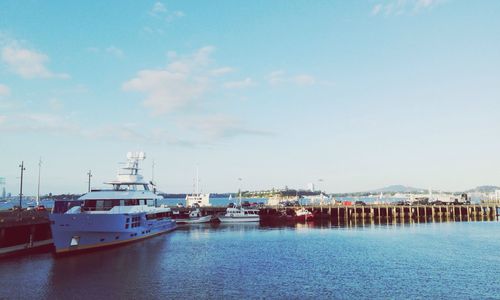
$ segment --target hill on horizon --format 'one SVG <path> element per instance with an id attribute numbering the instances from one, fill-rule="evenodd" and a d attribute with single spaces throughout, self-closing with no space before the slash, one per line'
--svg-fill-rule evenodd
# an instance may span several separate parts
<path id="1" fill-rule="evenodd" d="M 369 191 L 371 193 L 386 193 L 390 192 L 397 193 L 413 193 L 426 191 L 426 189 L 417 188 L 408 186 L 400 185 L 391 185 L 389 186 Z"/>

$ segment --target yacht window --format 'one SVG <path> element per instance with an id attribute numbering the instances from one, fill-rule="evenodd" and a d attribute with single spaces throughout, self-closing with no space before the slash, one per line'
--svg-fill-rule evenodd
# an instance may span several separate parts
<path id="1" fill-rule="evenodd" d="M 154 206 L 154 200 L 152 199 L 148 199 L 147 201 L 147 205 L 150 206 Z"/>
<path id="2" fill-rule="evenodd" d="M 104 207 L 104 201 L 102 200 L 97 200 L 96 203 L 96 210 L 102 210 Z"/>
<path id="3" fill-rule="evenodd" d="M 138 200 L 136 199 L 128 199 L 126 200 L 125 201 L 125 206 L 131 206 L 138 205 Z"/>

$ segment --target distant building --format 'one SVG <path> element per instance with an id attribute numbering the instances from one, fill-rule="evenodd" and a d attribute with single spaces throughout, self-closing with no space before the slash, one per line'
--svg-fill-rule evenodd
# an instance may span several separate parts
<path id="1" fill-rule="evenodd" d="M 5 199 L 6 195 L 5 184 L 6 184 L 5 179 L 4 177 L 0 177 L 0 185 L 2 188 L 2 199 Z"/>
<path id="2" fill-rule="evenodd" d="M 315 188 L 314 183 L 308 183 L 307 186 L 307 190 L 311 192 L 314 192 L 315 190 Z"/>

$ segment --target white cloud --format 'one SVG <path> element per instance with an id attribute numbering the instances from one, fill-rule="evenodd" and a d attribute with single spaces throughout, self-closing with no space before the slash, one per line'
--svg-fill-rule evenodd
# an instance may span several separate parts
<path id="1" fill-rule="evenodd" d="M 211 73 L 215 76 L 221 76 L 230 73 L 234 72 L 234 69 L 230 67 L 221 67 L 223 68 L 218 68 L 211 71 Z"/>
<path id="2" fill-rule="evenodd" d="M 166 7 L 163 3 L 159 2 L 156 2 L 153 6 L 152 10 L 151 8 L 151 13 L 154 14 L 164 13 L 167 12 L 167 8 Z"/>
<path id="3" fill-rule="evenodd" d="M 444 0 L 387 0 L 382 2 L 377 3 L 372 7 L 371 14 L 374 15 L 384 15 L 388 16 L 393 15 L 401 15 L 409 13 L 417 13 L 421 11 L 430 9 L 444 2 Z"/>
<path id="4" fill-rule="evenodd" d="M 214 47 L 208 46 L 200 49 L 191 55 L 180 57 L 175 56 L 175 59 L 168 64 L 166 68 L 162 69 L 152 69 L 142 70 L 137 73 L 136 77 L 124 83 L 121 88 L 125 91 L 134 91 L 144 93 L 146 97 L 143 102 L 146 107 L 151 109 L 153 113 L 157 115 L 167 113 L 185 106 L 200 98 L 208 87 L 211 74 L 207 68 L 213 61 L 210 57 L 214 50 Z"/>
<path id="5" fill-rule="evenodd" d="M 151 9 L 149 13 L 152 16 L 164 19 L 165 21 L 170 22 L 174 21 L 174 20 L 185 16 L 184 12 L 180 11 L 171 11 L 161 2 L 156 2 Z"/>
<path id="6" fill-rule="evenodd" d="M 233 81 L 224 83 L 224 85 L 223 86 L 228 89 L 238 89 L 250 87 L 256 84 L 255 83 L 255 82 L 249 77 L 245 79 L 240 81 Z"/>
<path id="7" fill-rule="evenodd" d="M 372 9 L 372 15 L 376 15 L 380 13 L 383 7 L 383 5 L 379 3 L 375 5 L 374 5 Z"/>
<path id="8" fill-rule="evenodd" d="M 275 86 L 281 84 L 289 83 L 301 86 L 307 86 L 316 84 L 316 80 L 313 76 L 306 74 L 302 74 L 291 76 L 287 75 L 286 71 L 281 70 L 277 70 L 270 73 L 266 76 L 268 83 Z"/>
<path id="9" fill-rule="evenodd" d="M 300 74 L 302 75 L 298 75 L 291 78 L 291 81 L 298 85 L 302 86 L 306 86 L 315 84 L 316 82 L 315 78 L 309 75 L 305 74 Z"/>
<path id="10" fill-rule="evenodd" d="M 10 95 L 10 89 L 7 85 L 1 84 L 0 85 L 0 97 L 5 97 Z"/>
<path id="11" fill-rule="evenodd" d="M 64 79 L 69 78 L 69 74 L 59 73 L 54 73 L 47 68 L 46 65 L 49 61 L 49 57 L 46 55 L 37 51 L 19 47 L 19 46 L 13 44 L 3 47 L 2 52 L 2 61 L 7 65 L 10 70 L 24 78 L 59 78 Z"/>

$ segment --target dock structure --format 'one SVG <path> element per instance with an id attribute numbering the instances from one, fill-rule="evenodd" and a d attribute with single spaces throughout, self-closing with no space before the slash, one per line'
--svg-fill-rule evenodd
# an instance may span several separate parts
<path id="1" fill-rule="evenodd" d="M 27 210 L 12 210 L 10 211 L 4 211 L 0 212 L 0 257 L 6 255 L 25 251 L 43 247 L 50 247 L 52 244 L 52 238 L 49 220 L 47 211 Z"/>
<path id="2" fill-rule="evenodd" d="M 342 223 L 372 220 L 379 221 L 381 220 L 393 222 L 406 222 L 413 221 L 417 222 L 448 221 L 491 221 L 498 220 L 499 212 L 498 213 L 499 206 L 490 204 L 466 205 L 397 205 L 393 204 L 373 205 L 368 204 L 366 205 L 354 205 L 350 206 L 342 205 L 318 206 L 304 206 L 315 215 L 315 219 L 327 219 L 341 221 Z M 277 215 L 280 209 L 277 207 L 266 207 L 261 209 L 261 216 L 272 218 L 273 215 Z"/>

